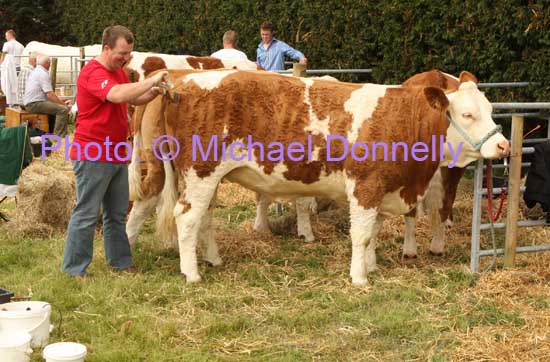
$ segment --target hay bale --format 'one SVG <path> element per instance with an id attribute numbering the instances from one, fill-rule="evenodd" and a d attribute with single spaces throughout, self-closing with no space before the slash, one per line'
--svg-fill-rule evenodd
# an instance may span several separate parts
<path id="1" fill-rule="evenodd" d="M 25 169 L 18 181 L 17 206 L 15 216 L 7 225 L 8 232 L 14 236 L 50 237 L 55 232 L 65 232 L 75 203 L 75 180 L 73 175 L 55 168 L 45 166 L 41 163 L 34 162 L 31 166 Z"/>

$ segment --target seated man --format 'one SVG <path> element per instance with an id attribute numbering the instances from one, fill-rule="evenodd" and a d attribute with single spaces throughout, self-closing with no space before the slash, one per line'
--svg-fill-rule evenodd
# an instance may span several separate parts
<path id="1" fill-rule="evenodd" d="M 19 73 L 18 78 L 18 105 L 24 105 L 23 99 L 24 97 L 26 86 L 26 82 L 32 72 L 36 66 L 36 61 L 37 53 L 32 51 L 29 55 L 29 64 L 22 67 Z"/>
<path id="2" fill-rule="evenodd" d="M 26 111 L 33 113 L 39 113 L 51 115 L 55 115 L 55 125 L 53 134 L 63 138 L 67 133 L 67 126 L 69 115 L 69 109 L 68 105 L 58 98 L 53 89 L 48 71 L 50 66 L 50 58 L 46 55 L 39 55 L 37 58 L 37 65 L 30 75 L 26 83 L 26 87 L 23 102 Z"/>

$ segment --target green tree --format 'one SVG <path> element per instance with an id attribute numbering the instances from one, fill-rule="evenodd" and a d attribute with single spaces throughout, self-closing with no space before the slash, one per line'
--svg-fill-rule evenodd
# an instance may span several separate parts
<path id="1" fill-rule="evenodd" d="M 60 20 L 62 16 L 61 11 L 54 1 L 44 0 L 20 0 L 14 1 L 0 0 L 0 29 L 2 29 L 2 40 L 5 30 L 12 29 L 17 33 L 17 39 L 24 45 L 31 41 L 38 41 L 57 44 L 66 44 L 78 40 L 63 30 L 60 25 Z"/>

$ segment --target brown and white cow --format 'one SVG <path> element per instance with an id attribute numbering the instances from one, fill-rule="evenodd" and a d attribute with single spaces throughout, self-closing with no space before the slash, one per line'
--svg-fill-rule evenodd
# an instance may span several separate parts
<path id="1" fill-rule="evenodd" d="M 155 211 L 164 179 L 162 163 L 153 157 L 151 150 L 152 144 L 156 136 L 152 131 L 158 126 L 158 122 L 152 127 L 148 123 L 135 141 L 143 144 L 138 147 L 134 144 L 134 148 L 140 150 L 138 158 L 147 162 L 147 167 L 144 171 L 139 167 L 139 162 L 134 160 L 130 168 L 129 178 L 135 181 L 130 183 L 130 198 L 137 201 L 137 208 L 132 207 L 127 224 L 127 231 L 131 245 L 135 244 L 141 228 L 145 220 Z M 131 61 L 124 69 L 132 83 L 143 79 L 156 70 L 165 69 L 196 69 L 201 70 L 218 69 L 263 70 L 256 63 L 248 60 L 232 59 L 220 59 L 212 57 L 184 56 L 145 52 L 133 52 Z M 150 191 L 145 185 L 146 195 L 141 192 L 141 188 L 134 187 L 145 172 L 150 174 L 146 179 L 146 183 L 155 183 L 160 186 Z M 132 136 L 136 130 L 141 128 L 141 115 L 133 117 L 134 109 L 129 109 L 131 122 L 130 129 Z M 178 245 L 174 235 L 169 235 L 161 233 L 164 241 L 167 245 Z M 313 235 L 309 222 L 303 223 L 309 227 L 309 235 Z M 262 224 L 254 229 L 261 231 L 265 230 Z M 138 113 L 143 111 L 144 107 L 138 107 Z M 263 196 L 258 195 L 258 199 Z"/>
<path id="2" fill-rule="evenodd" d="M 167 68 L 174 69 L 228 69 L 253 70 L 260 68 L 253 62 L 247 60 L 229 59 L 221 60 L 217 58 L 209 57 L 181 56 L 153 53 L 132 52 L 133 57 L 131 61 L 124 69 L 130 80 L 134 82 L 144 78 L 154 71 Z M 160 188 L 155 189 L 159 191 L 154 195 L 150 193 L 145 196 L 135 186 L 138 178 L 143 177 L 143 172 L 139 168 L 131 167 L 129 176 L 137 180 L 130 185 L 131 200 L 137 200 L 139 207 L 130 212 L 129 219 L 127 223 L 127 231 L 131 245 L 134 245 L 144 222 L 154 211 L 156 206 L 151 198 L 160 194 Z M 313 241 L 314 237 L 308 213 L 316 206 L 314 198 L 299 198 L 294 200 L 298 219 L 298 235 L 304 237 L 306 241 Z M 270 231 L 267 219 L 269 205 L 272 201 L 265 195 L 257 194 L 257 214 L 253 230 L 264 232 Z M 164 172 L 161 163 L 155 161 L 151 152 L 139 152 L 139 158 L 148 162 L 146 171 L 156 176 Z M 136 141 L 146 144 L 146 150 L 151 150 L 153 138 L 149 128 L 141 132 L 141 138 Z M 134 110 L 130 108 L 129 113 L 132 120 L 130 129 L 132 134 L 141 127 L 141 116 L 133 117 Z M 174 235 L 162 234 L 165 244 L 178 246 Z M 317 78 L 336 81 L 338 80 L 332 77 L 325 76 Z M 156 184 L 162 184 L 162 180 Z M 143 110 L 144 106 L 138 108 Z"/>
<path id="3" fill-rule="evenodd" d="M 186 55 L 175 55 L 158 53 L 142 52 L 132 52 L 132 60 L 123 68 L 131 82 L 136 82 L 143 79 L 149 74 L 154 71 L 162 69 L 197 69 L 201 70 L 208 69 L 223 69 L 257 70 L 260 67 L 255 63 L 248 60 L 237 60 L 239 59 L 223 60 L 208 56 L 203 57 Z M 133 114 L 134 108 L 129 106 L 129 115 L 130 119 L 134 119 Z M 130 125 L 130 131 L 133 135 L 134 128 L 138 126 L 133 121 Z"/>
<path id="4" fill-rule="evenodd" d="M 437 255 L 442 255 L 445 243 L 445 226 L 452 226 L 452 208 L 460 180 L 464 174 L 466 169 L 463 167 L 440 167 L 431 180 L 426 195 L 417 207 L 428 214 L 430 222 L 432 238 L 430 249 L 430 253 Z M 460 85 L 460 79 L 448 74 L 435 70 L 430 71 L 418 74 L 410 78 L 403 83 L 401 87 L 430 86 L 441 88 L 446 93 L 452 93 L 457 91 Z M 416 258 L 417 250 L 415 235 L 417 209 L 416 208 L 405 216 L 405 229 L 403 253 L 404 258 Z M 477 79 L 473 78 L 472 79 L 477 85 Z M 372 264 L 369 269 L 376 268 Z"/>
<path id="5" fill-rule="evenodd" d="M 206 247 L 204 257 L 215 265 L 221 263 L 211 226 L 211 202 L 223 177 L 274 199 L 319 196 L 350 203 L 352 251 L 350 274 L 354 284 L 363 285 L 367 284 L 367 265 L 372 264 L 375 256 L 375 236 L 384 218 L 409 213 L 425 195 L 430 181 L 439 167 L 451 164 L 461 167 L 480 157 L 495 158 L 506 156 L 509 149 L 508 142 L 496 129 L 491 117 L 491 105 L 477 87 L 471 74 L 462 72 L 458 90 L 447 94 L 437 87 L 412 87 L 394 88 L 371 84 L 356 84 L 285 77 L 264 72 L 223 70 L 196 72 L 190 71 L 170 72 L 174 85 L 172 101 L 160 96 L 148 104 L 143 113 L 143 123 L 159 118 L 156 134 L 173 136 L 181 146 L 176 159 L 164 162 L 165 180 L 162 195 L 161 221 L 168 223 L 175 218 L 179 244 L 180 268 L 189 283 L 199 281 L 197 251 L 199 236 Z M 417 145 L 434 149 L 442 136 L 446 141 L 442 151 L 443 159 L 428 157 L 422 160 L 405 159 L 408 150 L 418 150 Z M 374 147 L 379 143 L 391 144 L 396 161 L 384 160 L 384 147 Z M 209 157 L 205 160 L 197 156 L 197 143 L 208 149 Z M 175 178 L 176 174 L 183 178 L 183 188 L 178 199 Z M 465 136 L 476 142 L 485 140 L 479 150 L 465 140 Z M 283 160 L 270 158 L 269 149 L 279 156 L 284 149 Z M 344 155 L 345 143 L 356 153 Z M 327 143 L 330 136 L 337 137 L 342 142 Z M 302 148 L 309 150 L 308 157 L 295 157 L 305 152 Z M 249 149 L 247 139 L 255 143 Z M 210 144 L 215 139 L 219 140 L 217 145 Z M 369 158 L 370 148 L 376 149 Z"/>
<path id="6" fill-rule="evenodd" d="M 134 51 L 130 62 L 127 66 L 132 69 L 136 70 L 140 75 L 141 80 L 147 73 L 157 69 L 161 69 L 161 63 L 155 65 L 150 59 L 162 59 L 163 64 L 162 68 L 175 69 L 219 69 L 223 68 L 228 69 L 255 70 L 259 69 L 257 63 L 247 60 L 230 60 L 226 59 L 222 60 L 208 56 L 203 57 L 187 55 L 175 55 L 158 53 L 144 52 L 140 52 Z M 149 67 L 144 64 L 149 63 Z"/>
<path id="7" fill-rule="evenodd" d="M 442 255 L 445 243 L 445 226 L 452 225 L 452 206 L 454 202 L 459 182 L 466 168 L 458 167 L 449 168 L 444 166 L 437 171 L 430 182 L 426 195 L 419 204 L 419 208 L 429 216 L 432 233 L 432 240 L 429 253 L 436 255 Z M 401 87 L 431 86 L 439 88 L 447 93 L 457 91 L 460 84 L 458 78 L 437 70 L 433 70 L 415 75 L 404 82 Z M 309 211 L 316 205 L 313 198 L 300 198 L 296 203 L 298 236 L 305 236 L 306 241 L 313 241 L 314 237 L 310 222 Z M 409 214 L 405 215 L 405 229 L 403 253 L 404 258 L 416 258 L 417 248 L 415 237 L 416 219 L 417 209 L 415 208 Z M 267 212 L 270 201 L 265 196 L 261 196 L 257 201 L 257 213 L 255 223 L 255 230 L 269 230 L 267 219 Z M 368 270 L 374 270 L 377 265 L 369 265 Z"/>

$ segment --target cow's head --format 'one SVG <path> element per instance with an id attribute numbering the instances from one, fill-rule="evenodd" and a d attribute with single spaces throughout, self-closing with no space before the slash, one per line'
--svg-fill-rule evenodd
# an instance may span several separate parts
<path id="1" fill-rule="evenodd" d="M 509 152 L 509 143 L 500 132 L 500 128 L 494 122 L 492 118 L 492 106 L 483 93 L 478 90 L 476 77 L 468 72 L 462 72 L 459 79 L 460 83 L 458 90 L 446 95 L 449 100 L 448 115 L 449 126 L 446 139 L 451 145 L 455 153 L 462 142 L 456 166 L 463 167 L 481 157 L 491 159 L 506 157 Z M 445 164 L 449 164 L 452 157 L 447 146 L 445 150 Z"/>
<path id="2" fill-rule="evenodd" d="M 141 68 L 143 71 L 145 77 L 146 77 L 151 73 L 157 70 L 162 69 L 166 69 L 167 67 L 165 62 L 161 57 L 155 56 L 151 56 L 146 58 L 141 66 Z"/>

